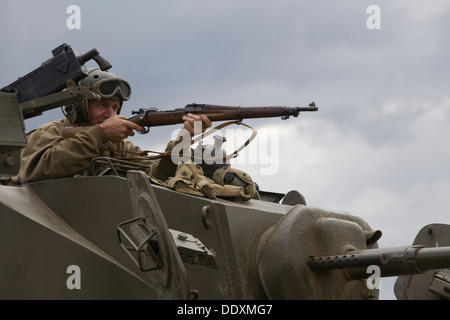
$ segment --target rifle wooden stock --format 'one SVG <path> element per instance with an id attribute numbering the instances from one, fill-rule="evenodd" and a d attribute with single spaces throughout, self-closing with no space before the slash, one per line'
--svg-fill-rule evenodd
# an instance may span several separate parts
<path id="1" fill-rule="evenodd" d="M 197 114 L 204 114 L 212 121 L 216 121 L 241 120 L 251 118 L 257 118 L 280 117 L 284 120 L 291 116 L 296 117 L 303 111 L 317 111 L 318 109 L 313 102 L 307 107 L 293 107 L 279 106 L 251 107 L 229 106 L 202 104 L 189 104 L 184 108 L 169 110 L 160 110 L 155 108 L 141 109 L 137 112 L 132 113 L 137 114 L 127 120 L 145 127 L 152 127 L 178 124 L 184 122 L 182 117 L 188 113 Z M 81 131 L 87 130 L 91 126 L 80 126 L 76 127 L 70 127 L 64 128 L 63 134 L 64 138 L 73 138 L 75 134 Z"/>

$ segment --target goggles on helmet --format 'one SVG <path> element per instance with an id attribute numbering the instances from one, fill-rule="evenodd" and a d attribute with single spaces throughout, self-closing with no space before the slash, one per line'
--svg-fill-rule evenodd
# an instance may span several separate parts
<path id="1" fill-rule="evenodd" d="M 96 82 L 93 86 L 91 90 L 96 93 L 100 95 L 103 99 L 107 99 L 118 98 L 123 101 L 127 101 L 131 95 L 131 88 L 127 81 L 119 78 L 114 79 L 106 79 Z"/>

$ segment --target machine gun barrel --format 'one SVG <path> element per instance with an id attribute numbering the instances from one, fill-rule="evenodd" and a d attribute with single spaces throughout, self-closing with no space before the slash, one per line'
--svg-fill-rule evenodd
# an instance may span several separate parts
<path id="1" fill-rule="evenodd" d="M 309 257 L 308 262 L 309 268 L 314 271 L 320 271 L 334 269 L 346 269 L 350 276 L 356 279 L 364 279 L 368 277 L 367 268 L 372 265 L 376 265 L 380 267 L 380 277 L 386 277 L 404 275 L 413 275 L 436 269 L 450 268 L 450 246 L 442 247 L 426 247 L 415 245 L 395 248 L 371 249 L 356 251 L 351 251 L 344 255 L 317 257 Z"/>

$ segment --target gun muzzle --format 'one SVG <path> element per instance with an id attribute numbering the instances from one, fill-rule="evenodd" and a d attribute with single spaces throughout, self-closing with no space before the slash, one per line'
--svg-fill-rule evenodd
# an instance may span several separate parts
<path id="1" fill-rule="evenodd" d="M 318 111 L 318 107 L 315 104 L 315 102 L 311 102 L 308 107 L 297 107 L 297 111 L 299 112 L 304 111 Z"/>

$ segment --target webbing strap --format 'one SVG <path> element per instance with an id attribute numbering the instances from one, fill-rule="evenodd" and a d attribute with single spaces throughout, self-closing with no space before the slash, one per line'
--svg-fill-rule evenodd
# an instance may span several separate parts
<path id="1" fill-rule="evenodd" d="M 242 125 L 252 130 L 251 136 L 238 148 L 233 152 L 228 155 L 225 155 L 221 157 L 213 158 L 207 158 L 206 160 L 210 161 L 214 161 L 219 160 L 225 161 L 236 157 L 239 152 L 247 146 L 257 135 L 257 131 L 252 127 L 240 121 L 228 121 L 217 126 L 213 128 L 202 134 L 196 138 L 191 140 L 190 144 L 192 145 L 217 131 L 218 131 L 230 125 L 234 124 L 238 125 Z M 116 159 L 137 160 L 152 160 L 159 159 L 163 157 L 169 157 L 172 155 L 172 151 L 157 152 L 159 151 L 146 150 L 142 152 L 126 151 L 122 150 L 108 149 L 101 149 L 99 150 L 121 153 L 125 153 L 137 155 L 142 157 L 136 157 L 132 158 L 126 157 L 111 157 Z M 153 156 L 148 156 L 149 153 L 157 153 Z M 194 155 L 190 157 L 195 158 Z"/>

